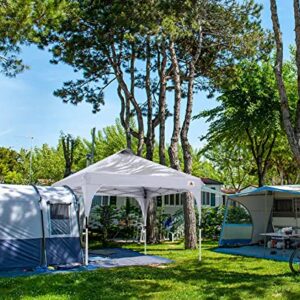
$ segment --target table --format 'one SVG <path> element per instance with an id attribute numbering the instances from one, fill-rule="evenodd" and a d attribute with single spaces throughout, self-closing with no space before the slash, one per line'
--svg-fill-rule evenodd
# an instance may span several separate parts
<path id="1" fill-rule="evenodd" d="M 276 232 L 272 232 L 274 233 L 262 233 L 259 235 L 266 237 L 272 237 L 270 238 L 280 240 L 284 242 L 287 240 L 295 239 L 300 238 L 300 234 L 292 233 L 293 234 L 288 234 Z M 264 241 L 264 252 L 266 248 L 266 238 Z M 285 244 L 283 248 L 282 247 L 283 253 L 284 256 L 285 254 Z M 278 250 L 280 249 L 275 249 Z"/>

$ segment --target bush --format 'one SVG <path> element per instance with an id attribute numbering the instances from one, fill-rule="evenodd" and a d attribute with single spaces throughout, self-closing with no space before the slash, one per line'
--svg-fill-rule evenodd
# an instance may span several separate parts
<path id="1" fill-rule="evenodd" d="M 202 236 L 206 238 L 213 239 L 218 239 L 220 235 L 222 224 L 224 219 L 225 207 L 223 206 L 218 206 L 220 207 L 206 208 L 202 208 L 201 214 L 202 218 L 201 220 Z"/>

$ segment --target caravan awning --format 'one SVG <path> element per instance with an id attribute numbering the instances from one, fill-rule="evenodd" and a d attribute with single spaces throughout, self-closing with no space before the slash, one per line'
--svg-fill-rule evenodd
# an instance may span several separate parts
<path id="1" fill-rule="evenodd" d="M 240 193 L 228 195 L 229 198 L 236 198 L 246 196 L 258 195 L 262 195 L 266 193 L 267 192 L 284 193 L 294 195 L 299 195 L 300 197 L 300 185 L 284 185 L 282 186 L 263 186 L 244 193 Z"/>

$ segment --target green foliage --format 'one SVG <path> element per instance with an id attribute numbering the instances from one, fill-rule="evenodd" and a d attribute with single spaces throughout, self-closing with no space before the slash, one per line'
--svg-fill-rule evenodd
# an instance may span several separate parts
<path id="1" fill-rule="evenodd" d="M 251 224 L 252 222 L 251 217 L 249 213 L 244 207 L 240 206 L 229 206 L 228 209 L 226 223 L 233 224 Z"/>
<path id="2" fill-rule="evenodd" d="M 108 239 L 112 237 L 111 234 L 117 230 L 117 225 L 116 221 L 118 217 L 119 213 L 118 209 L 114 206 L 106 205 L 102 206 L 99 206 L 95 208 L 95 212 L 94 213 L 96 217 L 95 220 L 99 222 L 99 227 L 100 239 L 104 245 L 107 243 Z"/>
<path id="3" fill-rule="evenodd" d="M 235 72 L 238 76 L 232 78 L 228 77 L 221 83 L 219 92 L 221 93 L 218 99 L 220 105 L 216 108 L 201 113 L 198 117 L 206 117 L 208 122 L 210 122 L 208 133 L 202 139 L 207 138 L 207 145 L 204 149 L 204 154 L 207 150 L 220 147 L 220 143 L 223 143 L 223 149 L 228 147 L 228 153 L 233 152 L 235 158 L 238 152 L 243 152 L 242 157 L 248 152 L 252 156 L 252 160 L 256 165 L 255 171 L 257 175 L 259 185 L 263 185 L 265 179 L 266 173 L 270 167 L 271 155 L 276 141 L 276 137 L 282 134 L 280 118 L 280 105 L 273 72 L 272 66 L 269 61 L 260 63 L 248 61 L 243 61 L 235 66 Z M 246 169 L 249 169 L 246 164 Z"/>
<path id="4" fill-rule="evenodd" d="M 18 57 L 21 45 L 32 43 L 37 43 L 44 39 L 42 38 L 49 34 L 50 27 L 55 29 L 61 20 L 65 18 L 66 14 L 72 5 L 64 0 L 59 1 L 53 0 L 2 0 L 0 4 L 0 72 L 8 76 L 13 76 L 27 68 L 23 63 L 22 59 Z"/>
<path id="5" fill-rule="evenodd" d="M 22 177 L 22 166 L 21 157 L 19 153 L 9 148 L 0 147 L 0 182 L 7 183 L 22 183 L 24 179 Z"/>
<path id="6" fill-rule="evenodd" d="M 217 145 L 212 145 L 209 149 L 205 148 L 201 152 L 207 160 L 206 162 L 209 166 L 212 171 L 207 174 L 216 174 L 210 178 L 216 179 L 224 183 L 225 187 L 229 189 L 233 189 L 237 191 L 247 186 L 256 184 L 255 169 L 256 171 L 255 163 L 253 159 L 252 155 L 248 147 L 241 143 L 232 144 L 225 141 L 220 141 Z"/>
<path id="7" fill-rule="evenodd" d="M 126 202 L 124 206 L 120 208 L 119 214 L 117 219 L 118 221 L 119 230 L 118 237 L 121 237 L 127 239 L 132 239 L 140 234 L 141 228 L 141 220 L 142 216 L 141 212 L 140 207 L 137 206 L 132 204 L 129 198 L 126 198 Z"/>
<path id="8" fill-rule="evenodd" d="M 219 236 L 221 231 L 221 227 L 223 222 L 225 209 L 223 206 L 213 208 L 203 207 L 201 211 L 201 217 L 202 215 L 201 221 L 201 225 L 203 237 L 211 239 L 217 239 Z"/>
<path id="9" fill-rule="evenodd" d="M 100 241 L 105 245 L 107 245 L 109 239 L 118 238 L 128 239 L 132 239 L 139 235 L 141 228 L 140 224 L 141 218 L 141 213 L 140 208 L 136 206 L 131 204 L 129 198 L 126 199 L 126 204 L 120 208 L 113 205 L 109 205 L 97 206 L 92 210 L 92 214 L 93 224 L 98 224 L 99 227 L 96 230 L 100 238 Z"/>
<path id="10" fill-rule="evenodd" d="M 35 148 L 33 154 L 32 162 L 33 178 L 33 182 L 38 182 L 43 183 L 47 185 L 51 184 L 63 178 L 64 172 L 64 160 L 62 148 L 60 145 L 57 149 L 46 144 L 42 144 L 41 148 Z"/>

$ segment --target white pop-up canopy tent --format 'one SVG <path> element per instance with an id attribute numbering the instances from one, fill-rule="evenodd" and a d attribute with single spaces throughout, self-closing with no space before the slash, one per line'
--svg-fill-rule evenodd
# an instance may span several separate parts
<path id="1" fill-rule="evenodd" d="M 55 183 L 54 186 L 68 186 L 77 194 L 82 196 L 84 201 L 86 221 L 87 222 L 90 213 L 93 197 L 97 194 L 112 196 L 121 196 L 132 197 L 136 199 L 141 208 L 144 224 L 146 227 L 147 212 L 151 199 L 156 196 L 187 192 L 192 192 L 196 201 L 200 217 L 201 215 L 201 191 L 205 187 L 201 179 L 153 162 L 137 156 L 133 154 L 130 150 L 126 149 L 96 163 L 62 180 Z M 85 262 L 88 263 L 88 248 L 87 227 L 86 229 L 86 249 Z M 199 229 L 199 259 L 201 259 L 201 229 Z M 145 242 L 145 250 L 146 248 L 146 240 Z M 199 216 L 199 223 L 201 222 Z"/>

